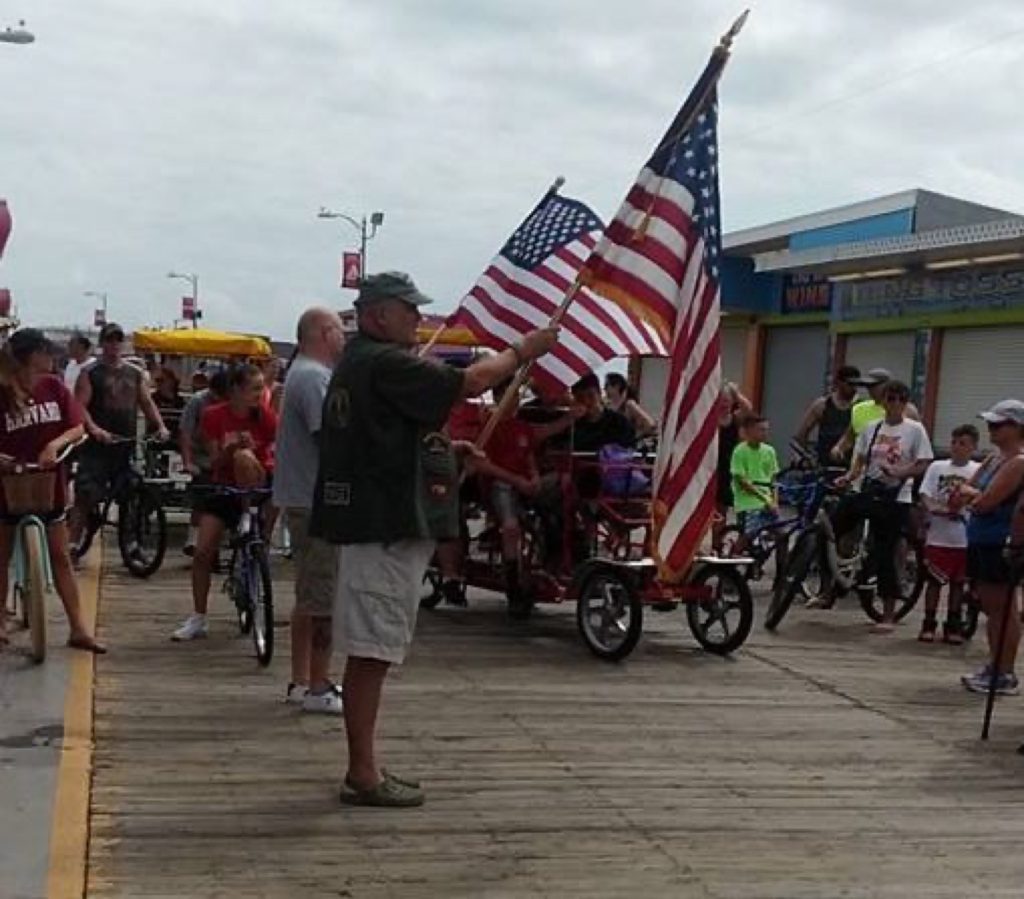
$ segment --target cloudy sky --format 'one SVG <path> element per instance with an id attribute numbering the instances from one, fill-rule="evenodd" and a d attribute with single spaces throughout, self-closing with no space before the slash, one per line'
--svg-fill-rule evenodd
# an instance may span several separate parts
<path id="1" fill-rule="evenodd" d="M 25 16 L 38 41 L 29 47 L 0 44 L 0 196 L 8 199 L 16 224 L 0 270 L 0 286 L 10 286 L 23 320 L 50 325 L 86 322 L 92 314 L 85 290 L 108 291 L 112 316 L 131 326 L 172 322 L 186 285 L 166 279 L 169 269 L 198 272 L 206 324 L 288 337 L 298 310 L 313 300 L 348 307 L 352 293 L 337 289 L 338 255 L 358 242 L 350 226 L 314 217 L 321 203 L 351 214 L 384 210 L 386 224 L 370 246 L 370 269 L 405 268 L 449 310 L 556 174 L 567 176 L 565 191 L 609 216 L 740 5 L 704 0 L 281 0 L 0 0 L 0 27 Z M 1024 141 L 1019 110 L 1024 88 L 1024 1 L 1014 0 L 752 0 L 753 13 L 724 78 L 721 131 L 723 216 L 727 231 L 917 185 L 1024 212 Z"/>

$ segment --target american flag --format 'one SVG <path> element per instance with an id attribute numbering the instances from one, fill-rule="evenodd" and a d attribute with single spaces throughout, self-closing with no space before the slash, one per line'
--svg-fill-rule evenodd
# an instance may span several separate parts
<path id="1" fill-rule="evenodd" d="M 582 202 L 559 195 L 552 189 L 521 224 L 464 299 L 447 324 L 468 327 L 482 343 L 496 349 L 504 349 L 533 329 L 547 326 L 603 232 L 603 224 L 596 214 Z M 567 387 L 605 361 L 621 355 L 664 353 L 664 347 L 655 329 L 616 304 L 585 289 L 579 289 L 563 320 L 556 350 L 536 362 L 534 370 L 538 380 Z"/>
<path id="2" fill-rule="evenodd" d="M 662 579 L 675 580 L 685 575 L 710 524 L 715 508 L 717 447 L 716 403 L 720 388 L 720 275 L 721 249 L 718 175 L 716 82 L 727 57 L 717 52 L 643 170 L 581 273 L 583 283 L 648 323 L 665 341 L 670 359 L 653 487 L 654 551 Z"/>

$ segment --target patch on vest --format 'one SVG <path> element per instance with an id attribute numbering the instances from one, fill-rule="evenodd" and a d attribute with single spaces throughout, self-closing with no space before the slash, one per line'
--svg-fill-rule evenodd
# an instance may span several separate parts
<path id="1" fill-rule="evenodd" d="M 323 501 L 325 506 L 349 506 L 351 502 L 351 485 L 347 482 L 336 482 L 328 481 L 324 483 L 323 494 Z"/>
<path id="2" fill-rule="evenodd" d="M 351 405 L 351 400 L 348 390 L 341 386 L 335 386 L 328 392 L 325 408 L 326 419 L 329 426 L 338 429 L 346 428 L 349 424 Z"/>
<path id="3" fill-rule="evenodd" d="M 426 489 L 428 498 L 434 501 L 445 501 L 456 485 L 456 474 L 452 463 L 450 439 L 441 432 L 433 432 L 424 436 L 421 456 Z"/>

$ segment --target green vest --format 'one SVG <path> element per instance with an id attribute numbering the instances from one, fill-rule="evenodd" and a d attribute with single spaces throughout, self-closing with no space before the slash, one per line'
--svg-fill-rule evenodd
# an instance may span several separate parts
<path id="1" fill-rule="evenodd" d="M 461 394 L 463 372 L 432 360 L 418 357 L 405 348 L 360 334 L 349 340 L 327 390 L 323 413 L 319 467 L 311 521 L 311 533 L 334 543 L 390 543 L 406 539 L 452 539 L 458 537 L 458 472 L 450 441 L 441 431 L 452 406 Z"/>

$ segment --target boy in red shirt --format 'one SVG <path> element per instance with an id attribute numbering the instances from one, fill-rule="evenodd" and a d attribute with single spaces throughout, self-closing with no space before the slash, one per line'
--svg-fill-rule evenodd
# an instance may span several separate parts
<path id="1" fill-rule="evenodd" d="M 245 365 L 232 370 L 228 378 L 228 401 L 208 407 L 202 415 L 199 432 L 211 460 L 212 481 L 216 484 L 251 489 L 268 486 L 274 465 L 273 448 L 277 430 L 277 415 L 263 402 L 264 382 L 260 369 L 253 365 Z M 206 615 L 212 570 L 225 531 L 237 527 L 244 510 L 243 501 L 237 497 L 209 494 L 197 503 L 199 518 L 192 572 L 194 612 L 172 635 L 174 641 L 186 641 L 207 636 Z"/>
<path id="2" fill-rule="evenodd" d="M 514 616 L 529 614 L 529 599 L 523 595 L 520 573 L 521 551 L 521 535 L 520 518 L 523 498 L 534 499 L 540 492 L 542 483 L 538 471 L 536 456 L 537 444 L 533 429 L 527 422 L 515 417 L 519 406 L 517 395 L 505 417 L 497 424 L 483 449 L 487 459 L 472 461 L 473 469 L 488 479 L 491 508 L 500 529 L 506 586 L 510 614 Z M 507 381 L 492 390 L 495 402 L 499 404 L 512 381 Z"/>

